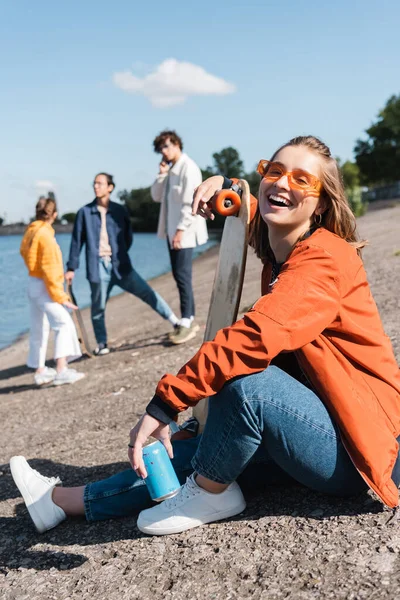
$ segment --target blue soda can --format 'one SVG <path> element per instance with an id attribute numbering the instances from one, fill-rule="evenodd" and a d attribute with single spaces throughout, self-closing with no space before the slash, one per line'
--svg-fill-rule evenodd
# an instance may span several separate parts
<path id="1" fill-rule="evenodd" d="M 170 459 L 164 446 L 159 440 L 148 445 L 143 448 L 143 461 L 148 475 L 145 481 L 151 498 L 155 501 L 160 502 L 177 494 L 181 486 L 177 477 Z"/>

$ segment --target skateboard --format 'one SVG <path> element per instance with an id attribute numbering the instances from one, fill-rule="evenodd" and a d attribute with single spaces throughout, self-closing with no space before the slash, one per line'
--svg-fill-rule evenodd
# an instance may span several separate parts
<path id="1" fill-rule="evenodd" d="M 204 341 L 212 340 L 220 329 L 231 325 L 236 321 L 241 297 L 247 255 L 250 215 L 250 192 L 248 183 L 244 180 L 239 180 L 239 186 L 241 190 L 241 196 L 232 190 L 223 190 L 211 199 L 210 206 L 213 210 L 226 217 L 220 247 L 204 338 Z M 193 415 L 199 423 L 199 434 L 204 428 L 208 410 L 208 398 L 199 402 L 193 409 Z"/>
<path id="2" fill-rule="evenodd" d="M 86 329 L 84 325 L 82 316 L 79 309 L 72 311 L 72 317 L 77 330 L 78 337 L 80 344 L 82 352 L 90 358 L 94 357 L 90 349 L 90 346 Z M 72 284 L 67 284 L 67 292 L 70 296 L 73 303 L 78 307 L 78 304 L 72 288 Z"/>

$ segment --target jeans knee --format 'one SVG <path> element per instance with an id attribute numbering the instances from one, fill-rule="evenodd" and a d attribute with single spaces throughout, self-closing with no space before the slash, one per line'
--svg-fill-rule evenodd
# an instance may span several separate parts
<path id="1" fill-rule="evenodd" d="M 280 390 L 285 377 L 288 377 L 286 373 L 277 367 L 271 366 L 263 371 L 249 375 L 237 377 L 227 382 L 217 396 L 219 404 L 225 402 L 232 408 L 233 404 L 240 405 L 256 400 L 263 399 L 276 395 L 275 392 Z"/>
<path id="2" fill-rule="evenodd" d="M 264 394 L 272 388 L 280 384 L 283 375 L 287 375 L 277 367 L 271 366 L 262 371 L 244 376 L 240 376 L 230 381 L 225 387 L 229 388 L 232 394 L 238 395 L 242 397 L 250 397 L 259 392 L 260 393 Z"/>
<path id="3" fill-rule="evenodd" d="M 221 410 L 227 414 L 232 413 L 235 409 L 239 410 L 246 401 L 247 397 L 246 383 L 245 382 L 246 376 L 242 376 L 231 380 L 225 384 L 223 388 L 218 393 L 218 394 L 210 399 L 209 407 L 210 415 L 212 414 L 214 407 L 218 412 Z"/>

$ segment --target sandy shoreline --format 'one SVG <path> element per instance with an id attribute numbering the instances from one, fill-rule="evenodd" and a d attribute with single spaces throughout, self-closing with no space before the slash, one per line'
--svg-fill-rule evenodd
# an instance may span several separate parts
<path id="1" fill-rule="evenodd" d="M 391 514 L 369 495 L 350 500 L 338 500 L 311 493 L 302 488 L 274 489 L 249 498 L 247 511 L 236 520 L 161 539 L 143 537 L 136 529 L 134 518 L 89 524 L 81 520 L 68 522 L 41 537 L 35 534 L 11 480 L 7 461 L 14 454 L 24 454 L 45 475 L 59 474 L 66 485 L 76 485 L 110 475 L 125 466 L 127 435 L 153 393 L 158 380 L 166 371 L 175 372 L 198 349 L 204 328 L 217 257 L 217 248 L 213 248 L 194 261 L 194 280 L 198 322 L 202 332 L 188 344 L 177 347 L 167 346 L 165 337 L 170 327 L 143 303 L 127 294 L 112 297 L 107 308 L 107 323 L 113 352 L 102 358 L 80 360 L 76 366 L 88 376 L 77 385 L 37 390 L 32 384 L 32 372 L 24 367 L 27 353 L 27 335 L 0 352 L 0 417 L 3 424 L 0 446 L 0 581 L 3 599 L 30 598 L 108 598 L 112 600 L 159 598 L 302 598 L 396 598 L 400 588 L 400 529 L 385 524 Z M 400 358 L 400 256 L 395 254 L 400 248 L 400 206 L 368 213 L 359 220 L 360 232 L 371 244 L 363 253 L 369 279 L 387 333 L 391 338 L 398 362 Z M 250 251 L 241 306 L 246 307 L 259 297 L 261 265 Z M 178 312 L 178 296 L 170 273 L 152 280 L 152 284 Z M 83 314 L 93 344 L 89 313 L 87 308 Z"/>

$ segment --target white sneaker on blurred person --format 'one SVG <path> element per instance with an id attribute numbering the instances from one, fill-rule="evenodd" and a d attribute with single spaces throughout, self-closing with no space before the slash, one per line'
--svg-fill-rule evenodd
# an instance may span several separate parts
<path id="1" fill-rule="evenodd" d="M 53 381 L 57 374 L 57 371 L 54 369 L 46 366 L 40 373 L 35 373 L 34 378 L 35 383 L 38 387 L 39 386 L 50 383 Z"/>
<path id="2" fill-rule="evenodd" d="M 228 518 L 240 513 L 246 508 L 246 503 L 240 488 L 236 482 L 231 483 L 222 493 L 211 493 L 198 486 L 192 474 L 180 489 L 177 495 L 149 509 L 140 512 L 137 522 L 139 530 L 150 535 L 161 535 L 179 533 L 204 524 Z"/>
<path id="3" fill-rule="evenodd" d="M 94 349 L 93 354 L 96 356 L 101 356 L 106 355 L 110 353 L 110 349 L 108 347 L 107 343 L 99 343 L 97 347 Z"/>
<path id="4" fill-rule="evenodd" d="M 85 374 L 76 371 L 75 369 L 65 368 L 57 374 L 52 384 L 57 385 L 72 384 L 84 378 Z"/>
<path id="5" fill-rule="evenodd" d="M 50 478 L 43 476 L 35 470 L 31 468 L 23 456 L 13 456 L 10 461 L 10 465 L 12 477 L 22 496 L 36 529 L 41 533 L 53 528 L 66 519 L 66 515 L 64 511 L 52 501 L 52 493 L 55 486 L 62 483 L 59 478 Z"/>

